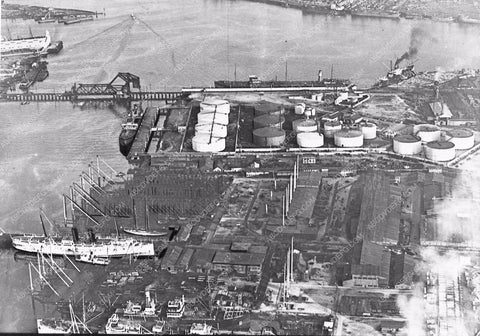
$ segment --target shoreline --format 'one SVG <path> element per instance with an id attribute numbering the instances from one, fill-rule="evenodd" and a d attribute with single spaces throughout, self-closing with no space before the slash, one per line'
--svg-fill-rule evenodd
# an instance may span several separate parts
<path id="1" fill-rule="evenodd" d="M 303 2 L 298 0 L 241 0 L 252 2 L 263 3 L 280 7 L 298 9 L 307 14 L 315 14 L 333 16 L 343 16 L 360 17 L 381 19 L 398 20 L 402 19 L 409 20 L 429 20 L 433 22 L 453 23 L 473 25 L 480 25 L 480 19 L 467 17 L 460 14 L 456 14 L 446 17 L 427 14 L 423 14 L 418 12 L 408 12 L 385 10 L 368 11 L 368 9 L 362 10 L 353 10 L 349 8 L 337 9 L 324 6 L 313 6 L 307 5 Z"/>

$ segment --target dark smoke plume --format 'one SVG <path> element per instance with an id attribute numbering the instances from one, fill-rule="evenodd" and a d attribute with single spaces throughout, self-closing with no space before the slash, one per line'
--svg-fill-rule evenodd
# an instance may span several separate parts
<path id="1" fill-rule="evenodd" d="M 414 27 L 411 32 L 409 50 L 402 55 L 401 57 L 396 60 L 395 64 L 395 68 L 399 68 L 398 67 L 402 61 L 406 60 L 410 60 L 415 57 L 418 53 L 419 49 L 427 38 L 429 38 L 428 33 L 424 30 L 419 27 Z"/>

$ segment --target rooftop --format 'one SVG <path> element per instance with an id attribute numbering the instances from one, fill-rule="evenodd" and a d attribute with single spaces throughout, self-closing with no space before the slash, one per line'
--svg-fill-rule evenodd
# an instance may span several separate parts
<path id="1" fill-rule="evenodd" d="M 217 251 L 213 260 L 213 264 L 220 264 L 243 265 L 249 265 L 260 266 L 263 262 L 266 254 L 258 253 L 236 253 L 222 252 L 218 252 Z"/>

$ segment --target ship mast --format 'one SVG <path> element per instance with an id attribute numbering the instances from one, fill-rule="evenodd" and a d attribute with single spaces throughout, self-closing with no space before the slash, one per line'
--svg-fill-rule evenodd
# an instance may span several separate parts
<path id="1" fill-rule="evenodd" d="M 132 197 L 133 211 L 134 226 L 135 230 L 137 228 L 136 217 L 135 202 L 133 198 Z"/>
<path id="2" fill-rule="evenodd" d="M 46 237 L 48 236 L 46 230 L 43 220 L 41 212 L 40 214 L 40 219 L 44 235 Z"/>
<path id="3" fill-rule="evenodd" d="M 148 231 L 149 229 L 149 217 L 148 219 L 149 215 L 147 199 L 145 197 L 145 231 Z"/>

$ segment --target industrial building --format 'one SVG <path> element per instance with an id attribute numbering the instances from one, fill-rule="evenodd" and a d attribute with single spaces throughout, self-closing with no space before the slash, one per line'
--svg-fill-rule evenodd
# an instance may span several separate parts
<path id="1" fill-rule="evenodd" d="M 216 252 L 212 262 L 213 266 L 213 270 L 218 271 L 229 271 L 233 270 L 239 274 L 248 275 L 256 275 L 260 274 L 262 270 L 262 266 L 265 258 L 265 254 L 259 253 L 237 252 L 225 252 L 220 251 Z"/>

